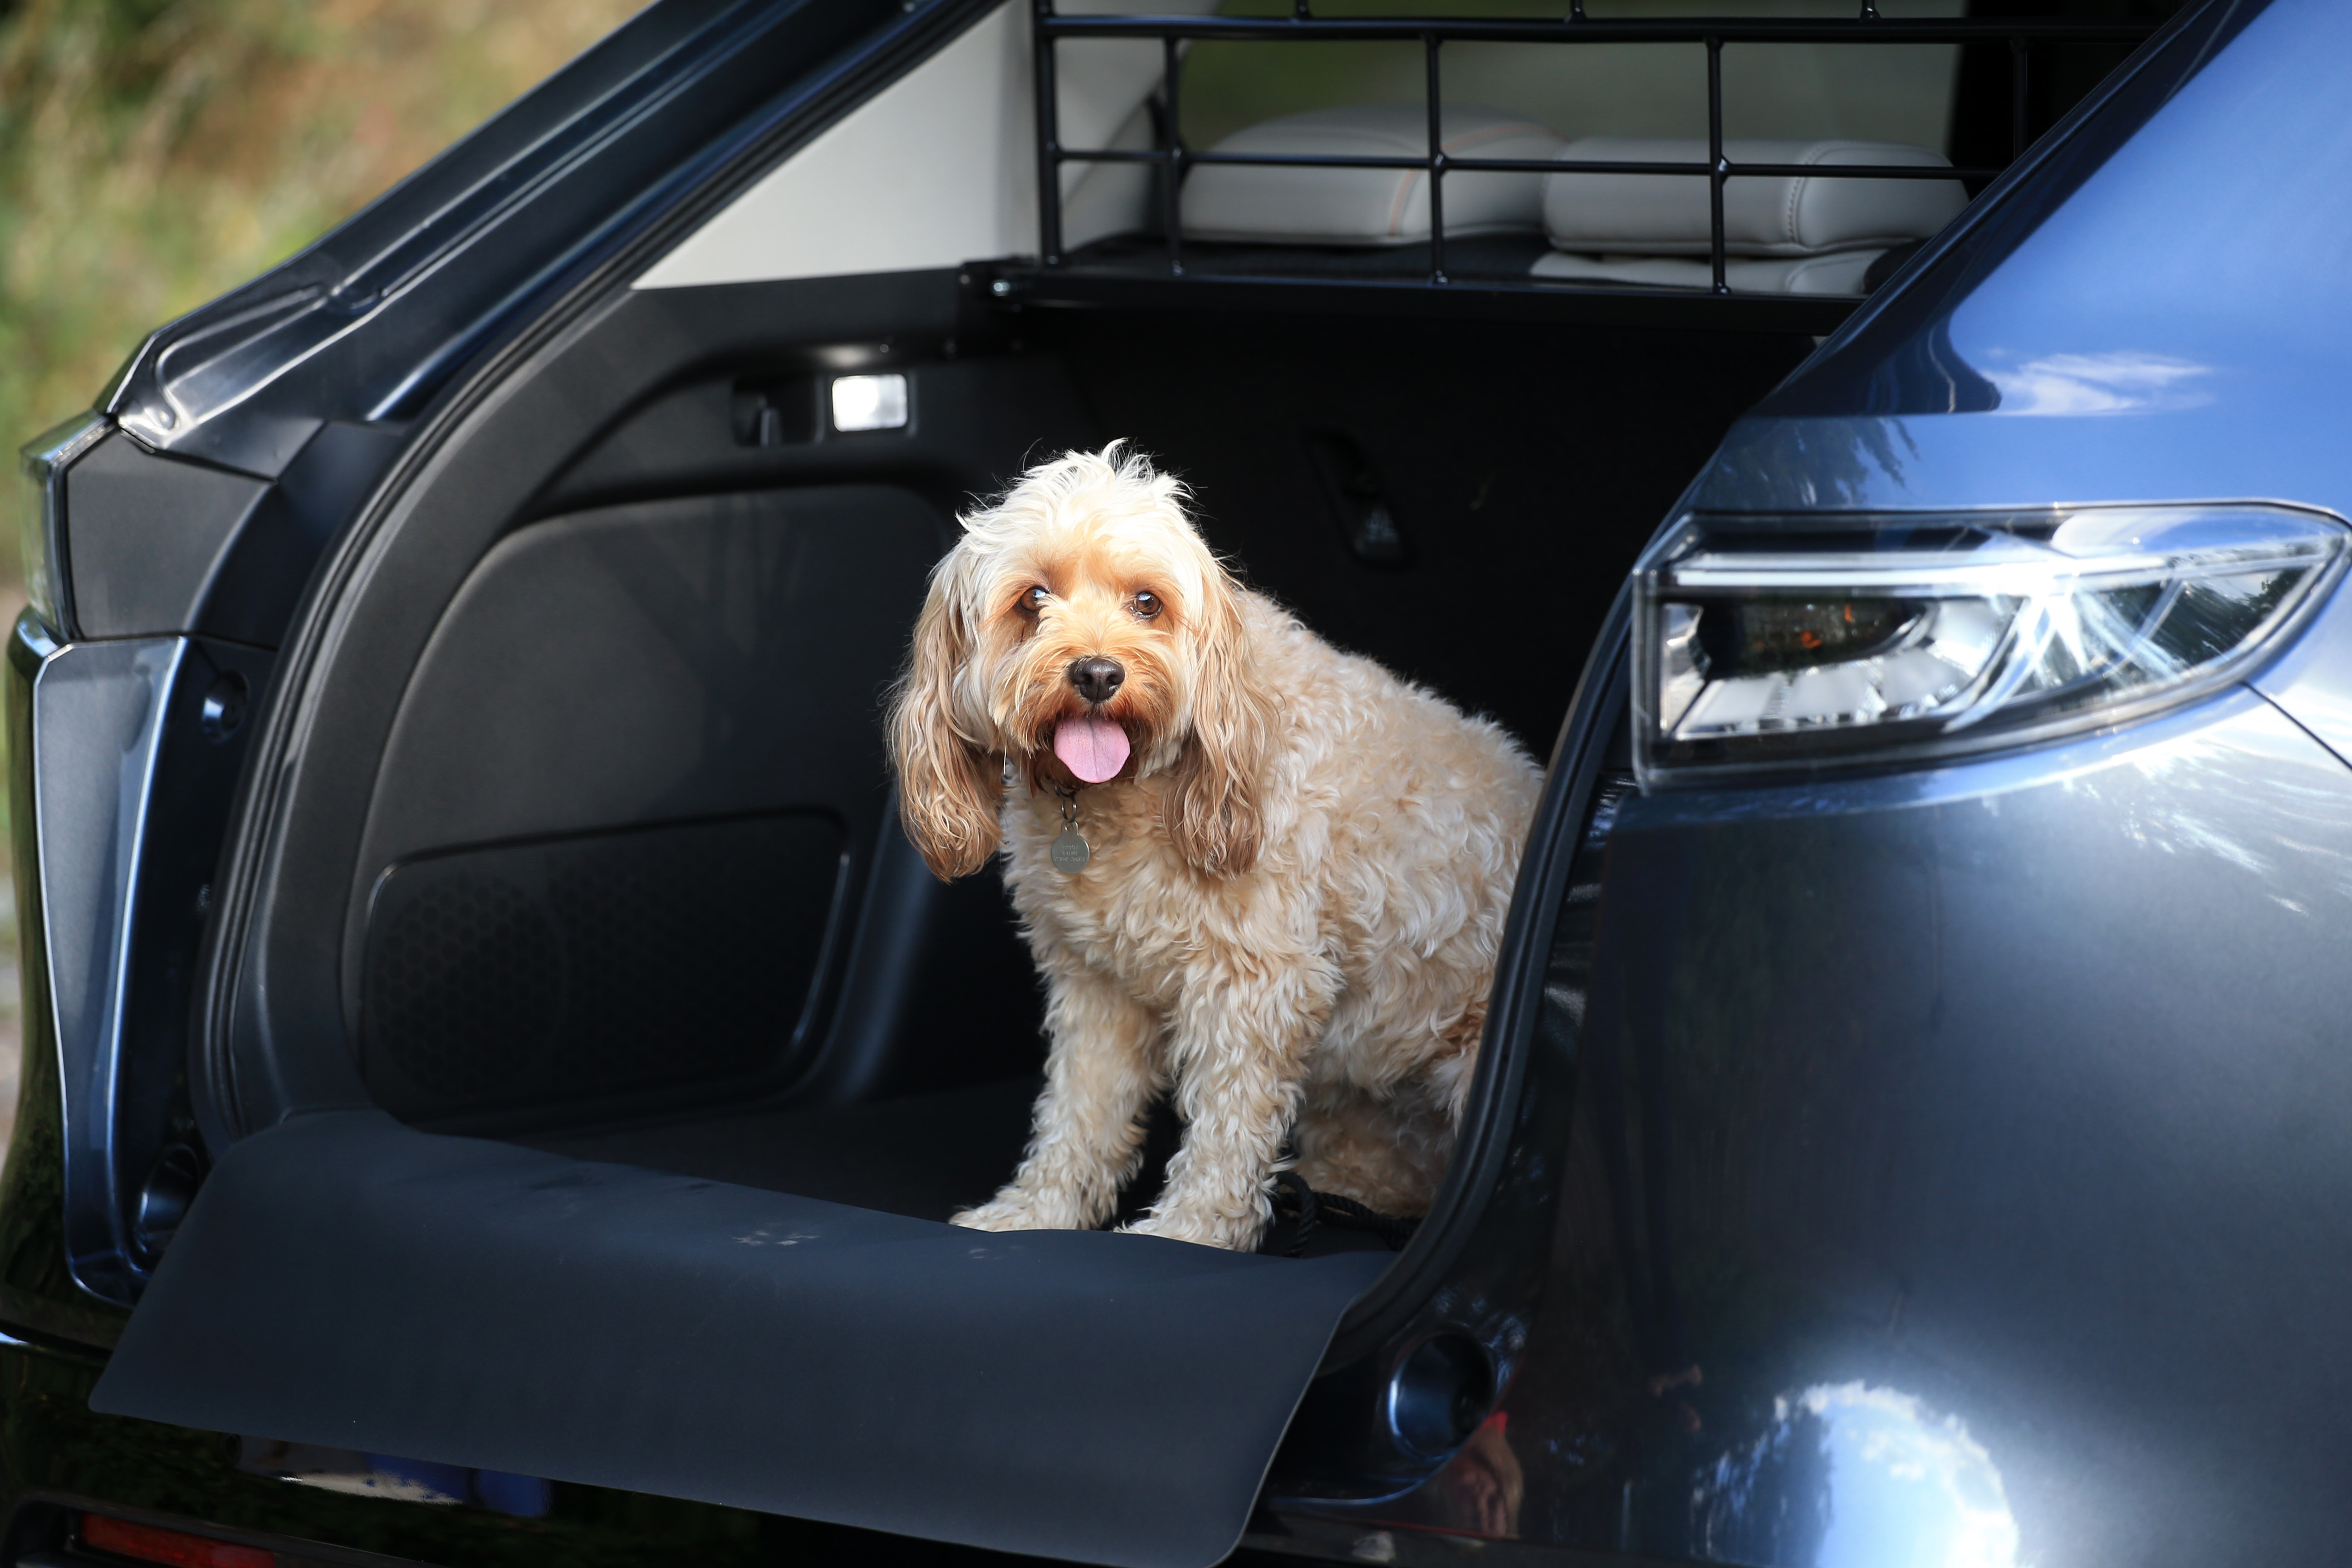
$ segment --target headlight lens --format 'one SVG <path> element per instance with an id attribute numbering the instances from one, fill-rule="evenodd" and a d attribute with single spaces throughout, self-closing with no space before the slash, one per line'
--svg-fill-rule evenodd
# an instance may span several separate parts
<path id="1" fill-rule="evenodd" d="M 1682 521 L 1636 566 L 1636 767 L 1647 787 L 1759 770 L 1885 763 L 2010 744 L 2128 718 L 2212 690 L 2285 637 L 2332 581 L 2352 534 L 2333 517 L 2283 507 L 2253 504 L 2101 507 L 2018 512 L 1778 518 L 1692 516 Z"/>

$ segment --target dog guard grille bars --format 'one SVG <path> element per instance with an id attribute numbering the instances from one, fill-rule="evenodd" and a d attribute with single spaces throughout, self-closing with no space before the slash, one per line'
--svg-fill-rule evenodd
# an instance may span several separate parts
<path id="1" fill-rule="evenodd" d="M 1725 154 L 1722 54 L 1727 44 L 1861 43 L 1903 45 L 2008 45 L 2011 83 L 2010 163 L 2027 147 L 2031 48 L 2035 44 L 2140 44 L 2165 25 L 2155 20 L 2052 17 L 1899 19 L 1881 16 L 1874 0 L 1860 0 L 1853 18 L 1591 18 L 1579 0 L 1562 19 L 1494 18 L 1331 17 L 1315 16 L 1310 0 L 1296 0 L 1289 17 L 1059 15 L 1051 0 L 1034 0 L 1034 86 L 1042 268 L 1049 273 L 1065 266 L 1060 171 L 1065 163 L 1153 163 L 1167 172 L 1158 183 L 1167 279 L 1215 276 L 1187 269 L 1179 208 L 1180 184 L 1188 166 L 1214 163 L 1423 170 L 1429 175 L 1430 260 L 1425 285 L 1446 286 L 1444 178 L 1450 173 L 1497 171 L 1706 177 L 1710 194 L 1712 294 L 1728 295 L 1724 192 L 1727 181 L 1746 175 L 1986 182 L 2006 168 L 1858 164 L 1805 165 L 1731 162 Z M 1705 46 L 1709 153 L 1706 163 L 1604 162 L 1459 157 L 1441 148 L 1442 49 L 1450 41 L 1550 45 L 1677 43 Z M 1181 43 L 1192 39 L 1288 43 L 1324 41 L 1419 41 L 1425 60 L 1426 153 L 1419 157 L 1195 153 L 1185 146 L 1181 125 Z M 1156 147 L 1129 150 L 1066 148 L 1059 141 L 1055 48 L 1073 38 L 1157 39 L 1163 46 Z M 1548 293 L 1576 289 L 1561 283 L 1499 284 L 1482 279 L 1479 288 Z"/>

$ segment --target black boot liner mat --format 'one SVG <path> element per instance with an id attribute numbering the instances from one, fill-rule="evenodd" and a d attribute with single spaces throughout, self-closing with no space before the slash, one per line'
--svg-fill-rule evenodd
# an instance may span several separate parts
<path id="1" fill-rule="evenodd" d="M 829 1114 L 843 1145 L 913 1153 L 925 1173 L 884 1157 L 830 1179 L 861 1206 L 761 1185 L 793 1174 L 751 1115 L 700 1124 L 687 1160 L 654 1142 L 685 1130 L 608 1135 L 610 1161 L 413 1130 L 373 1110 L 310 1113 L 230 1148 L 202 1190 L 90 1399 L 98 1412 L 720 1503 L 1017 1552 L 1149 1568 L 1194 1568 L 1218 1561 L 1237 1542 L 1271 1457 L 1343 1310 L 1386 1267 L 1385 1251 L 1287 1259 L 1104 1232 L 977 1233 L 869 1205 L 882 1197 L 927 1214 L 987 1194 L 1011 1164 L 936 1096 L 862 1121 Z"/>

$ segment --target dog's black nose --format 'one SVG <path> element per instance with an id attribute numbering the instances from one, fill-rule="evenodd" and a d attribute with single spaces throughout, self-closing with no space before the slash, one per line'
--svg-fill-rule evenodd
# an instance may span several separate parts
<path id="1" fill-rule="evenodd" d="M 1108 700 L 1123 683 L 1125 673 L 1122 666 L 1115 660 L 1100 657 L 1075 659 L 1067 668 L 1067 678 L 1072 686 L 1090 703 L 1099 703 Z"/>

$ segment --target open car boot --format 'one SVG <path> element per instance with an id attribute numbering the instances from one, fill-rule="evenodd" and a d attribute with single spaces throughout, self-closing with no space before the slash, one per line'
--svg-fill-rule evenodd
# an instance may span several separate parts
<path id="1" fill-rule="evenodd" d="M 0 1446 L 25 1563 L 86 1563 L 87 1518 L 121 1518 L 297 1563 L 763 1562 L 964 1548 L 1146 1568 L 1205 1568 L 1235 1552 L 1426 1565 L 1470 1551 L 1811 1565 L 1843 1486 L 1874 1432 L 1975 1462 L 1955 1408 L 2088 1497 L 2058 1450 L 2107 1456 L 2093 1395 L 2142 1415 L 2200 1369 L 2196 1310 L 2136 1281 L 2195 1279 L 2240 1233 L 2105 1224 L 2112 1190 L 2081 1173 L 2182 1158 L 2172 1102 L 2063 1100 L 2033 1009 L 2072 989 L 2011 921 L 2058 895 L 1995 816 L 2058 858 L 2106 826 L 2200 820 L 2122 726 L 2028 752 L 1979 796 L 1901 756 L 1829 779 L 1734 776 L 1655 783 L 1662 684 L 1745 672 L 1722 708 L 1928 624 L 1911 596 L 1742 643 L 1699 577 L 1754 542 L 1685 518 L 1704 492 L 1814 549 L 1927 468 L 1921 444 L 2042 433 L 1917 313 L 1976 287 L 2145 122 L 2201 111 L 2190 83 L 2262 7 L 2209 5 L 2159 24 L 2077 14 L 1767 19 L 1224 16 L 1204 0 L 1089 11 L 973 0 L 666 0 L 283 268 L 159 331 L 88 417 L 29 447 L 33 594 L 5 668 L 28 985 L 26 1110 L 0 1185 L 0 1376 L 28 1391 Z M 1450 1159 L 1425 1215 L 1370 1214 L 1286 1174 L 1255 1253 L 1134 1235 L 1181 1131 L 1163 1106 L 1116 1220 L 1100 1229 L 984 1232 L 950 1225 L 1020 1165 L 1046 1053 L 1040 975 L 997 868 L 942 883 L 903 835 L 881 721 L 932 572 L 969 512 L 1042 458 L 1118 439 L 1182 478 L 1204 543 L 1322 637 L 1489 720 L 1544 766 Z M 2315 1329 L 2280 1365 L 2217 1356 L 2201 1394 L 2242 1430 L 2282 1409 L 2278 1465 L 2336 1463 L 2327 1304 L 2282 1226 L 2227 1274 L 2231 1300 Z M 1484 108 L 1456 80 L 1514 51 L 1592 52 L 1669 53 L 1688 124 L 1555 125 L 1587 92 Z M 1186 129 L 1223 48 L 1307 54 L 1310 41 L 1404 50 L 1422 103 L 1255 104 Z M 2078 1295 L 1947 1197 L 1971 1181 L 1885 1185 L 1915 1149 L 2030 1188 L 2052 1250 L 2130 1258 Z M 1846 142 L 1792 122 L 1725 139 L 1724 36 L 1844 107 L 1901 120 Z M 2315 801 L 2333 763 L 2228 667 L 2210 707 Z M 2254 1480 L 2190 1522 L 2326 1542 L 2326 1488 Z M 2277 900 L 2212 889 L 2246 930 L 2327 905 L 2316 857 L 2284 856 Z M 2283 1034 L 2319 1040 L 2345 1004 L 2316 963 Z M 1684 599 L 1654 553 L 1664 523 L 1712 544 Z M 2132 372 L 2188 411 L 2210 384 L 2185 359 Z M 290 1447 L 341 1456 L 331 1484 L 252 1457 Z M 2100 65 L 2063 90 L 2024 84 L 2061 47 Z M 2177 1011 L 2211 1040 L 2227 985 L 2203 981 Z M 2328 583 L 2306 518 L 2295 593 Z M 1789 744 L 1878 734 L 1842 712 Z M 2060 1357 L 2032 1320 L 2100 1342 Z M 2018 1115 L 2018 1080 L 2068 1113 Z M 1949 1495 L 2005 1500 L 1968 1468 Z"/>

